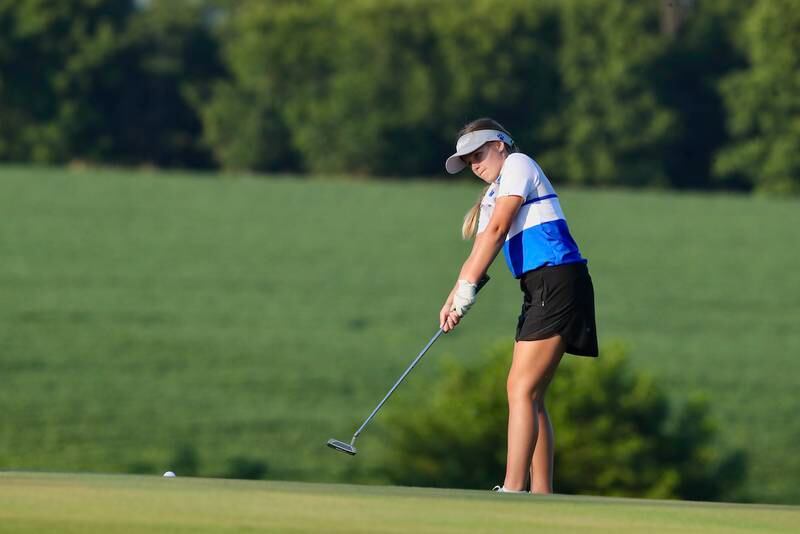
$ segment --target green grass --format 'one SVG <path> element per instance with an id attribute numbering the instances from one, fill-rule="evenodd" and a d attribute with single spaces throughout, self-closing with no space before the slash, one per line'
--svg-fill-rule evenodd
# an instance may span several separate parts
<path id="1" fill-rule="evenodd" d="M 202 475 L 223 475 L 235 456 L 267 463 L 268 478 L 317 481 L 366 481 L 379 456 L 380 440 L 368 430 L 359 441 L 359 457 L 346 459 L 323 446 L 329 437 L 346 440 L 437 328 L 437 312 L 469 247 L 457 237 L 462 214 L 479 191 L 477 183 L 373 182 L 242 178 L 0 167 L 0 426 L 0 469 L 157 473 L 175 466 L 172 456 L 184 443 L 196 447 Z M 600 341 L 627 340 L 635 365 L 654 374 L 676 402 L 697 391 L 708 395 L 724 446 L 745 448 L 752 462 L 745 496 L 763 502 L 800 502 L 798 379 L 800 375 L 800 255 L 796 248 L 800 202 L 734 196 L 560 189 L 559 193 L 573 233 L 588 259 L 595 284 Z M 409 379 L 422 382 L 436 375 L 445 356 L 475 363 L 486 345 L 512 337 L 520 300 L 518 287 L 500 258 L 490 271 L 494 278 L 461 328 L 440 340 Z M 593 365 L 591 360 L 570 358 L 566 365 Z"/>
<path id="2" fill-rule="evenodd" d="M 255 482 L 202 479 L 162 479 L 155 477 L 115 475 L 53 475 L 14 473 L 0 475 L 0 532 L 93 532 L 116 533 L 141 532 L 394 532 L 398 533 L 525 532 L 701 532 L 706 533 L 793 532 L 800 521 L 800 507 L 737 505 L 565 496 L 500 495 L 487 491 L 477 491 L 278 482 Z"/>

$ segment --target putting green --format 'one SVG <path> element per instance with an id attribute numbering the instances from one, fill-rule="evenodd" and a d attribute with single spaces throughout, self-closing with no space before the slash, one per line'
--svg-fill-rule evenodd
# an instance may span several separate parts
<path id="1" fill-rule="evenodd" d="M 255 532 L 395 532 L 399 533 L 524 532 L 586 531 L 597 532 L 645 531 L 698 532 L 794 532 L 800 522 L 800 507 L 701 503 L 570 496 L 501 495 L 490 492 L 415 488 L 184 478 L 165 479 L 145 476 L 0 473 L 0 532 Z"/>

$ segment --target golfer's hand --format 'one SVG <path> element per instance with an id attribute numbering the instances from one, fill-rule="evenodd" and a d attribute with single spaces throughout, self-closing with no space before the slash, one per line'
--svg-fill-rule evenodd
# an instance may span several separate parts
<path id="1" fill-rule="evenodd" d="M 452 298 L 448 298 L 440 312 L 440 327 L 445 333 L 453 329 L 457 325 L 461 318 L 452 310 L 453 305 L 452 302 Z"/>
<path id="2" fill-rule="evenodd" d="M 461 317 L 454 311 L 450 311 L 447 315 L 444 321 L 442 328 L 445 333 L 446 333 L 454 329 L 457 324 L 459 324 Z"/>

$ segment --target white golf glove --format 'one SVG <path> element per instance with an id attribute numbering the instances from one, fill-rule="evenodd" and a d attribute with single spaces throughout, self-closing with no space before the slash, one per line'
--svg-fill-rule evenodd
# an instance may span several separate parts
<path id="1" fill-rule="evenodd" d="M 456 291 L 453 297 L 452 309 L 459 317 L 463 317 L 469 309 L 474 303 L 477 290 L 477 285 L 462 279 L 463 280 L 458 280 Z"/>

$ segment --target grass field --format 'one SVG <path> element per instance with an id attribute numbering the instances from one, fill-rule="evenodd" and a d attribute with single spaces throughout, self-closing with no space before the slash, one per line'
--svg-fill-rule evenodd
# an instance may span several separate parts
<path id="1" fill-rule="evenodd" d="M 49 532 L 93 532 L 116 533 L 141 532 L 370 532 L 420 533 L 505 532 L 675 532 L 732 533 L 795 532 L 800 520 L 800 508 L 784 506 L 738 505 L 566 496 L 503 495 L 477 491 L 279 482 L 259 482 L 201 479 L 162 479 L 155 477 L 120 475 L 54 475 L 12 473 L 0 475 L 0 533 Z"/>
<path id="2" fill-rule="evenodd" d="M 457 237 L 461 216 L 478 192 L 477 183 L 373 182 L 244 178 L 4 167 L 0 169 L 0 437 L 0 469 L 159 473 L 173 467 L 175 451 L 188 444 L 197 452 L 201 475 L 223 475 L 236 458 L 265 463 L 268 478 L 315 481 L 367 481 L 382 444 L 368 432 L 359 440 L 359 457 L 343 457 L 324 447 L 327 438 L 347 439 L 435 330 L 438 310 L 469 247 Z M 750 475 L 744 496 L 763 502 L 800 502 L 800 429 L 798 387 L 800 371 L 800 277 L 797 231 L 800 226 L 800 202 L 720 195 L 562 190 L 561 197 L 572 231 L 589 263 L 595 284 L 600 341 L 627 340 L 635 366 L 653 373 L 678 403 L 688 392 L 708 395 L 724 446 L 745 448 L 750 458 Z M 512 339 L 520 292 L 501 259 L 492 269 L 493 280 L 461 328 L 439 341 L 410 379 L 420 382 L 434 377 L 444 356 L 475 362 L 496 339 Z M 592 361 L 572 358 L 565 365 L 592 365 Z"/>

